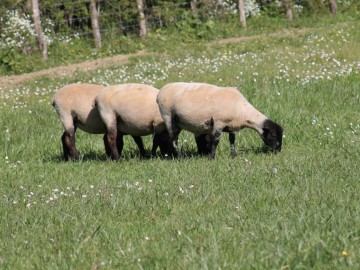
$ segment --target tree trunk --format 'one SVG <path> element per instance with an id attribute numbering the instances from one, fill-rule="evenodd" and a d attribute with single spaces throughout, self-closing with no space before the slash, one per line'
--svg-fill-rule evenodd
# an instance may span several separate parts
<path id="1" fill-rule="evenodd" d="M 91 23 L 93 34 L 95 41 L 95 45 L 97 49 L 101 48 L 101 37 L 99 24 L 98 20 L 100 12 L 99 9 L 96 8 L 96 0 L 91 0 L 90 3 L 90 11 Z"/>
<path id="2" fill-rule="evenodd" d="M 146 21 L 144 10 L 144 5 L 143 0 L 136 0 L 137 2 L 137 6 L 140 18 L 139 26 L 140 28 L 140 32 L 139 34 L 141 39 L 143 39 L 145 38 L 147 34 Z"/>
<path id="3" fill-rule="evenodd" d="M 245 0 L 238 0 L 238 6 L 240 17 L 240 23 L 243 28 L 246 29 L 246 23 L 245 6 Z"/>
<path id="4" fill-rule="evenodd" d="M 32 6 L 33 18 L 35 29 L 36 38 L 40 49 L 42 52 L 43 59 L 46 60 L 48 59 L 48 54 L 46 41 L 42 30 L 40 15 L 38 0 L 32 0 Z"/>
<path id="5" fill-rule="evenodd" d="M 330 10 L 334 16 L 335 14 L 336 16 L 337 9 L 336 0 L 329 0 L 329 6 Z"/>
<path id="6" fill-rule="evenodd" d="M 292 9 L 291 0 L 283 0 L 283 5 L 285 9 L 286 13 L 286 17 L 288 20 L 292 20 L 293 18 Z"/>
<path id="7" fill-rule="evenodd" d="M 191 0 L 190 3 L 191 9 L 194 15 L 197 15 L 197 1 L 195 0 Z"/>

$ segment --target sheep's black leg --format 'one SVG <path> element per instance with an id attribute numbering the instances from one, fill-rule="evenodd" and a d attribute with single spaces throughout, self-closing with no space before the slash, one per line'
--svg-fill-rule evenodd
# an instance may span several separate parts
<path id="1" fill-rule="evenodd" d="M 166 157 L 169 156 L 173 156 L 174 154 L 173 148 L 171 143 L 169 133 L 166 131 L 163 132 L 158 134 L 155 134 L 154 137 L 153 142 L 152 155 L 155 156 L 156 154 L 156 150 L 159 145 L 160 149 L 161 155 Z"/>
<path id="2" fill-rule="evenodd" d="M 195 136 L 195 138 L 198 150 L 198 154 L 202 156 L 209 155 L 211 151 L 211 139 L 209 134 L 201 134 L 197 136 Z"/>
<path id="3" fill-rule="evenodd" d="M 195 139 L 198 150 L 198 154 L 202 156 L 202 155 L 206 154 L 206 142 L 205 138 L 206 134 L 201 134 L 199 135 L 195 135 Z"/>
<path id="4" fill-rule="evenodd" d="M 178 146 L 178 135 L 180 134 L 181 130 L 181 128 L 176 125 L 176 115 L 172 120 L 171 124 L 172 128 L 171 127 L 171 132 L 169 132 L 169 134 L 172 145 L 174 156 L 176 158 L 180 156 L 180 152 Z"/>
<path id="5" fill-rule="evenodd" d="M 174 156 L 175 158 L 179 157 L 181 153 L 180 152 L 178 146 L 178 136 L 181 130 L 182 129 L 178 129 L 175 131 L 173 131 L 172 142 L 172 148 L 174 149 L 173 153 L 174 151 Z"/>
<path id="6" fill-rule="evenodd" d="M 144 158 L 146 154 L 146 151 L 145 151 L 142 139 L 140 136 L 132 136 L 132 137 L 137 145 L 139 149 L 141 157 Z"/>
<path id="7" fill-rule="evenodd" d="M 70 152 L 69 149 L 67 142 L 68 140 L 69 142 L 68 136 L 66 132 L 64 132 L 61 138 L 63 148 L 64 160 L 67 161 L 69 160 L 69 156 Z"/>
<path id="8" fill-rule="evenodd" d="M 111 158 L 117 161 L 121 158 L 120 157 L 117 147 L 118 147 L 117 136 L 117 131 L 116 127 L 108 130 L 107 136 L 108 144 L 110 148 L 111 152 Z"/>
<path id="9" fill-rule="evenodd" d="M 108 144 L 107 134 L 104 134 L 104 135 L 103 139 L 105 148 L 106 154 L 108 157 L 111 157 L 111 149 L 109 143 Z"/>
<path id="10" fill-rule="evenodd" d="M 221 132 L 222 131 L 215 131 L 213 135 L 212 133 L 212 138 L 211 151 L 209 157 L 210 159 L 214 159 L 215 158 L 215 154 L 217 146 L 220 140 Z"/>
<path id="11" fill-rule="evenodd" d="M 122 134 L 117 134 L 116 143 L 117 148 L 119 156 L 121 157 L 122 152 L 124 144 L 123 140 L 123 136 L 125 135 Z"/>
<path id="12" fill-rule="evenodd" d="M 65 131 L 62 136 L 61 138 L 63 146 L 64 156 L 64 160 L 67 161 L 69 160 L 69 156 L 74 159 L 77 159 L 77 161 L 80 157 L 80 155 L 75 145 L 75 131 L 73 131 L 69 132 Z"/>
<path id="13" fill-rule="evenodd" d="M 154 134 L 153 139 L 153 143 L 151 151 L 151 157 L 155 157 L 156 155 L 156 151 L 160 144 L 161 137 L 160 139 L 160 134 Z"/>
<path id="14" fill-rule="evenodd" d="M 235 158 L 237 154 L 235 148 L 235 133 L 229 132 L 229 139 L 231 152 L 231 156 L 234 158 Z"/>

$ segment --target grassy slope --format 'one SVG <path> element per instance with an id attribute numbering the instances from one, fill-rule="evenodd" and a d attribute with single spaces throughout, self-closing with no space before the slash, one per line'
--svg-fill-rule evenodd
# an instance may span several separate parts
<path id="1" fill-rule="evenodd" d="M 358 172 L 360 153 L 359 142 L 360 122 L 359 93 L 360 85 L 359 62 L 359 23 L 355 22 L 290 38 L 268 39 L 221 46 L 209 50 L 188 49 L 189 54 L 178 52 L 165 58 L 143 58 L 126 67 L 108 69 L 89 74 L 81 72 L 74 77 L 58 80 L 44 79 L 5 93 L 1 93 L 0 116 L 1 136 L 5 139 L 0 141 L 0 196 L 0 266 L 5 269 L 124 268 L 225 268 L 268 269 L 272 268 L 359 269 L 360 217 Z M 277 155 L 261 154 L 261 141 L 253 131 L 245 130 L 237 135 L 238 158 L 231 159 L 227 138 L 224 133 L 215 161 L 194 157 L 195 147 L 192 135 L 183 131 L 180 143 L 185 156 L 182 160 L 140 160 L 134 143 L 127 139 L 122 162 L 115 163 L 105 158 L 101 137 L 77 132 L 77 145 L 84 157 L 81 162 L 61 163 L 60 135 L 63 130 L 49 102 L 54 91 L 61 85 L 75 81 L 111 84 L 129 81 L 139 81 L 159 86 L 175 80 L 198 81 L 237 86 L 256 107 L 284 126 L 285 132 L 283 152 Z M 145 138 L 146 146 L 150 148 L 151 138 Z"/>

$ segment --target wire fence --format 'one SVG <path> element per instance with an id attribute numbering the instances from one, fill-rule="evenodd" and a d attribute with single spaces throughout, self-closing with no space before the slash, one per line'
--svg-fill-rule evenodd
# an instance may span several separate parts
<path id="1" fill-rule="evenodd" d="M 80 0 L 65 3 L 60 1 L 50 5 L 47 3 L 40 3 L 40 9 L 42 12 L 42 18 L 43 22 L 49 19 L 52 23 L 53 31 L 57 33 L 64 33 L 75 36 L 88 37 L 92 35 L 89 6 L 90 0 Z M 130 34 L 137 34 L 139 31 L 139 16 L 135 1 L 129 1 L 127 6 L 122 5 L 118 2 L 109 0 L 102 0 L 97 2 L 99 13 L 100 34 L 104 35 L 110 32 L 117 32 L 125 35 Z M 146 23 L 148 28 L 157 29 L 176 24 L 181 19 L 184 12 L 191 12 L 190 0 L 185 2 L 175 3 L 168 2 L 160 5 L 150 5 L 144 6 L 144 10 L 146 17 Z M 215 0 L 213 1 L 203 0 L 208 2 L 208 8 L 213 9 L 214 5 L 223 1 Z M 200 5 L 202 1 L 197 1 Z M 209 3 L 213 3 L 212 7 Z"/>

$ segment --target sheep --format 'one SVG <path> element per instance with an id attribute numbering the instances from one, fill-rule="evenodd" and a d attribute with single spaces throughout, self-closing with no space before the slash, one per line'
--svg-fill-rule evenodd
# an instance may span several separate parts
<path id="1" fill-rule="evenodd" d="M 52 105 L 53 105 L 65 130 L 61 138 L 63 148 L 64 158 L 65 162 L 69 160 L 69 156 L 73 159 L 80 159 L 80 154 L 75 145 L 75 133 L 77 128 L 78 128 L 88 133 L 95 134 L 106 134 L 106 128 L 101 118 L 97 108 L 93 108 L 93 103 L 96 95 L 102 91 L 106 86 L 102 86 L 93 84 L 70 84 L 58 90 L 53 97 Z M 145 155 L 145 152 L 141 137 L 133 137 L 140 150 L 141 156 Z M 110 156 L 110 149 L 106 139 L 106 135 L 104 135 L 104 142 L 107 155 Z M 117 143 L 117 148 L 122 148 L 123 143 L 119 140 Z"/>
<path id="2" fill-rule="evenodd" d="M 210 158 L 215 158 L 215 151 L 220 139 L 221 131 L 228 132 L 230 143 L 232 157 L 236 156 L 235 145 L 235 132 L 247 127 L 253 129 L 258 132 L 267 147 L 272 151 L 277 152 L 281 151 L 282 143 L 282 135 L 283 131 L 282 127 L 268 118 L 252 106 L 236 88 L 228 87 L 220 87 L 204 83 L 190 83 L 179 82 L 168 84 L 161 88 L 157 100 L 161 114 L 169 134 L 175 157 L 180 155 L 177 143 L 179 133 L 182 128 L 195 134 L 197 144 L 200 153 L 208 153 Z"/>
<path id="3" fill-rule="evenodd" d="M 130 134 L 134 136 L 144 136 L 154 134 L 153 141 L 153 146 L 151 152 L 152 156 L 155 156 L 158 145 L 163 156 L 172 155 L 172 148 L 167 131 L 159 111 L 156 101 L 159 90 L 149 85 L 133 83 L 128 84 L 121 84 L 108 87 L 98 94 L 95 99 L 95 105 L 98 109 L 101 117 L 107 129 L 107 139 L 112 158 L 117 161 L 120 159 L 121 151 L 115 147 L 116 138 L 125 134 Z"/>

